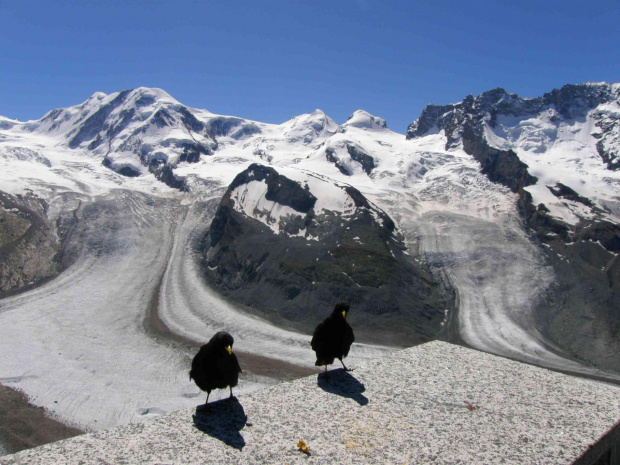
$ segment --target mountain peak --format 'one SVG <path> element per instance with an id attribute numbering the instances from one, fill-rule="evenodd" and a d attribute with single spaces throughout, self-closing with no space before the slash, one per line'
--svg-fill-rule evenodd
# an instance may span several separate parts
<path id="1" fill-rule="evenodd" d="M 108 95 L 103 92 L 99 91 L 95 91 L 87 100 L 87 101 L 91 101 L 95 100 L 100 101 L 106 98 Z"/>
<path id="2" fill-rule="evenodd" d="M 387 125 L 385 119 L 374 116 L 364 110 L 359 109 L 352 114 L 342 126 L 343 128 L 350 127 L 354 127 L 364 129 L 376 130 L 380 130 L 387 129 Z"/>
<path id="3" fill-rule="evenodd" d="M 328 137 L 337 131 L 338 127 L 336 122 L 319 109 L 315 109 L 312 113 L 308 113 L 297 116 L 286 122 L 281 126 L 289 126 L 285 133 L 288 139 L 292 141 L 301 140 L 306 144 L 316 141 L 317 138 Z"/>
<path id="4" fill-rule="evenodd" d="M 176 104 L 181 104 L 178 101 L 165 91 L 159 88 L 139 87 L 129 91 L 129 95 L 136 98 L 136 103 L 149 101 L 154 102 L 159 101 Z"/>

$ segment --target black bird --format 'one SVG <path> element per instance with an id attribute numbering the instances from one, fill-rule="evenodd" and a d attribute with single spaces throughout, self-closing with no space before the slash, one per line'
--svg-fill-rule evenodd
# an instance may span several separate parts
<path id="1" fill-rule="evenodd" d="M 238 385 L 238 374 L 242 372 L 236 356 L 232 351 L 234 340 L 230 334 L 224 331 L 220 331 L 213 336 L 208 343 L 202 346 L 192 361 L 192 366 L 189 374 L 190 380 L 193 379 L 198 387 L 202 390 L 207 392 L 206 406 L 211 391 L 216 388 L 223 389 L 230 386 L 230 399 L 233 399 L 232 388 Z"/>
<path id="2" fill-rule="evenodd" d="M 316 353 L 317 359 L 314 365 L 319 366 L 325 365 L 325 372 L 327 372 L 327 365 L 333 363 L 335 358 L 340 360 L 345 371 L 351 371 L 345 365 L 342 359 L 348 355 L 351 346 L 355 339 L 352 328 L 346 321 L 346 315 L 350 308 L 348 303 L 344 302 L 339 302 L 335 307 L 330 316 L 328 317 L 316 327 L 311 342 L 311 347 Z"/>

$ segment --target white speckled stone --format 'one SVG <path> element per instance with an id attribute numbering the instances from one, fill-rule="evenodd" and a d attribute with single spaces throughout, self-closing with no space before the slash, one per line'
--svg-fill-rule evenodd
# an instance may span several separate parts
<path id="1" fill-rule="evenodd" d="M 125 426 L 73 438 L 0 458 L 0 464 L 140 464 L 202 464 L 209 463 L 286 464 L 430 463 L 439 464 L 590 464 L 620 438 L 620 387 L 558 373 L 442 342 L 432 342 L 396 353 L 348 373 L 336 369 L 327 379 L 315 376 L 280 385 L 240 397 L 239 402 L 221 401 L 211 404 L 208 412 L 197 416 L 196 425 L 191 410 L 183 410 L 142 424 Z M 300 438 L 307 442 L 311 452 L 309 456 L 296 449 Z M 479 408 L 469 410 L 466 402 Z"/>

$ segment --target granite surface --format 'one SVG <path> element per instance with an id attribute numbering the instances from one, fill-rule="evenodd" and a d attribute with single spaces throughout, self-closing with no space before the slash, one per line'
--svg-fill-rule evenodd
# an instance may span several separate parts
<path id="1" fill-rule="evenodd" d="M 205 411 L 182 410 L 147 422 L 84 435 L 0 458 L 0 464 L 175 464 L 236 463 L 259 464 L 391 463 L 476 464 L 591 464 L 620 438 L 620 387 L 558 373 L 442 342 L 432 342 L 401 351 L 359 367 L 349 374 L 338 368 L 328 374 L 308 377 L 242 396 L 236 402 L 227 400 L 211 403 Z M 302 452 L 297 445 L 302 438 L 309 448 L 309 454 Z"/>

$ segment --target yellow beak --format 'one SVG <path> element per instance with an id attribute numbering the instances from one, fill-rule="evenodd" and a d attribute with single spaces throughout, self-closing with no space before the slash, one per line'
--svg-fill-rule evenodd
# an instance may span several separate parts
<path id="1" fill-rule="evenodd" d="M 346 318 L 346 311 L 342 311 L 342 314 L 343 318 Z"/>
<path id="2" fill-rule="evenodd" d="M 230 356 L 232 354 L 232 350 L 231 346 L 226 346 L 225 350 L 229 353 Z"/>

